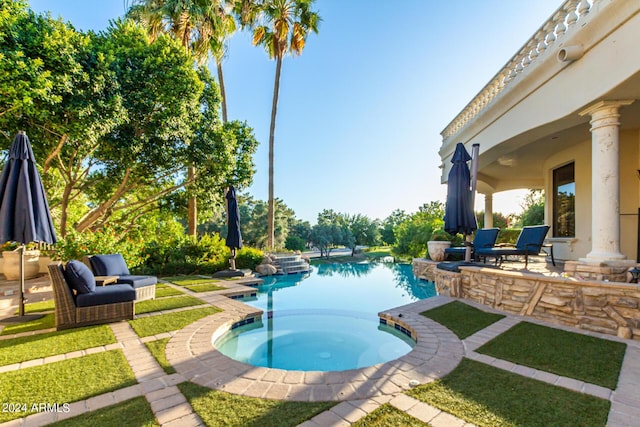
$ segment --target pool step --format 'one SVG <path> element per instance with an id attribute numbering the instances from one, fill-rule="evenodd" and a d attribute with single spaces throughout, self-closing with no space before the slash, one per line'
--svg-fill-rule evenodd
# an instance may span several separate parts
<path id="1" fill-rule="evenodd" d="M 297 255 L 288 255 L 280 256 L 276 255 L 272 257 L 274 259 L 273 264 L 277 270 L 277 274 L 291 274 L 308 272 L 310 270 L 310 266 L 308 262 L 304 259 L 302 259 L 301 255 L 295 254 Z"/>

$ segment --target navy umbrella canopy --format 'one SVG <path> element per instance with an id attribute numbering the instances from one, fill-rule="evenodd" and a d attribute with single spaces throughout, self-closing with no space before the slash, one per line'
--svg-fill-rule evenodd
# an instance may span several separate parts
<path id="1" fill-rule="evenodd" d="M 57 239 L 54 229 L 43 185 L 36 166 L 34 154 L 28 138 L 24 132 L 20 132 L 15 138 L 10 148 L 8 159 L 0 177 L 0 243 L 11 241 L 22 243 L 39 242 L 56 243 Z"/>
<path id="2" fill-rule="evenodd" d="M 444 225 L 444 230 L 453 235 L 459 233 L 466 236 L 472 234 L 477 228 L 477 223 L 473 207 L 473 194 L 471 188 L 471 180 L 470 171 L 466 163 L 472 159 L 462 143 L 458 143 L 454 154 L 451 161 L 453 164 L 448 176 L 448 186 Z"/>
<path id="3" fill-rule="evenodd" d="M 226 246 L 233 249 L 238 249 L 242 248 L 242 240 L 240 228 L 240 220 L 235 188 L 229 185 L 229 189 L 226 195 L 228 210 L 228 212 Z"/>
<path id="4" fill-rule="evenodd" d="M 19 308 L 19 320 L 24 314 L 24 244 L 32 242 L 43 242 L 52 244 L 58 242 L 54 229 L 43 185 L 37 169 L 34 154 L 28 138 L 24 132 L 20 132 L 14 139 L 9 151 L 8 159 L 0 176 L 0 244 L 9 241 L 22 243 L 21 254 L 21 276 Z"/>
<path id="5" fill-rule="evenodd" d="M 242 248 L 242 240 L 240 228 L 240 221 L 235 188 L 230 185 L 226 195 L 227 203 L 227 211 L 228 215 L 227 222 L 227 229 L 226 246 L 231 249 L 230 269 L 235 271 L 235 250 Z"/>

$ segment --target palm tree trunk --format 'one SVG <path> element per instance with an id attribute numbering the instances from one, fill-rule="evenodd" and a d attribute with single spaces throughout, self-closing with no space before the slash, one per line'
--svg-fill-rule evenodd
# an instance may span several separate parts
<path id="1" fill-rule="evenodd" d="M 222 62 L 218 59 L 216 59 L 217 70 L 219 86 L 220 90 L 221 98 L 222 120 L 224 124 L 228 122 L 228 114 L 227 109 L 226 94 L 223 75 Z"/>
<path id="2" fill-rule="evenodd" d="M 273 250 L 275 245 L 275 237 L 274 233 L 275 227 L 275 210 L 274 187 L 274 141 L 279 89 L 279 85 L 282 63 L 282 57 L 277 55 L 276 62 L 276 69 L 274 85 L 274 91 L 271 116 L 269 143 L 269 173 L 268 206 L 268 238 L 267 243 L 268 249 Z"/>
<path id="3" fill-rule="evenodd" d="M 189 196 L 188 201 L 188 233 L 190 236 L 197 237 L 197 202 L 195 196 Z M 195 177 L 195 167 L 191 165 L 188 168 L 188 180 L 191 184 L 189 185 L 194 185 Z"/>

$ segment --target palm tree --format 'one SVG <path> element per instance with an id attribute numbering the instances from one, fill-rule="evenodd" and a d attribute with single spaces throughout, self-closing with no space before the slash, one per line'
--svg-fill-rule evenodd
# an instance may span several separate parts
<path id="1" fill-rule="evenodd" d="M 276 68 L 274 84 L 269 141 L 269 184 L 268 207 L 268 248 L 273 250 L 274 246 L 275 205 L 273 179 L 275 126 L 276 121 L 280 79 L 283 59 L 288 52 L 294 55 L 300 55 L 304 49 L 307 36 L 311 32 L 318 33 L 318 25 L 321 20 L 317 12 L 310 10 L 314 0 L 266 0 L 260 4 L 261 17 L 264 21 L 262 25 L 255 26 L 253 32 L 253 44 L 264 46 L 271 59 L 276 59 Z M 251 22 L 254 15 L 250 12 L 246 21 Z"/>
<path id="2" fill-rule="evenodd" d="M 222 67 L 222 61 L 226 39 L 235 29 L 235 22 L 231 13 L 234 0 L 134 0 L 127 15 L 142 25 L 146 27 L 152 41 L 163 33 L 171 34 L 175 39 L 179 40 L 183 47 L 194 55 L 199 65 L 203 65 L 208 59 L 209 51 L 216 58 L 218 77 L 222 101 L 222 118 L 224 123 L 228 121 L 226 100 Z M 188 198 L 188 231 L 190 235 L 195 236 L 197 231 L 197 201 L 194 195 Z M 189 165 L 187 172 L 187 180 L 192 183 L 196 180 L 195 166 Z"/>

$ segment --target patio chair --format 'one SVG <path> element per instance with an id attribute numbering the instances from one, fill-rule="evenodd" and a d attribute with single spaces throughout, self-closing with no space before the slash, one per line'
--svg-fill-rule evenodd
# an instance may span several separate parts
<path id="1" fill-rule="evenodd" d="M 114 279 L 113 283 L 109 280 L 102 283 L 106 283 L 126 284 L 132 286 L 136 292 L 136 301 L 140 301 L 155 298 L 155 293 L 157 281 L 157 277 L 153 276 L 137 275 L 131 275 L 122 254 L 101 254 L 99 255 L 85 256 L 82 261 L 90 268 L 96 276 L 102 279 Z"/>
<path id="2" fill-rule="evenodd" d="M 491 248 L 480 248 L 476 250 L 476 255 L 485 259 L 488 257 L 496 258 L 496 265 L 501 265 L 507 256 L 512 255 L 525 256 L 525 270 L 528 266 L 528 255 L 538 255 L 541 250 L 547 233 L 550 227 L 546 225 L 538 226 L 525 226 L 521 231 L 516 243 L 515 247 L 502 246 L 498 246 Z"/>
<path id="3" fill-rule="evenodd" d="M 90 270 L 82 263 L 78 261 L 70 261 L 65 268 L 60 262 L 48 264 L 48 268 L 52 283 L 55 307 L 55 322 L 57 330 L 83 326 L 107 323 L 134 318 L 134 308 L 135 292 L 131 286 L 125 285 L 116 285 L 105 287 L 96 287 L 94 277 Z"/>
<path id="4" fill-rule="evenodd" d="M 490 248 L 494 246 L 499 232 L 499 228 L 487 228 L 483 229 L 480 229 L 476 231 L 474 239 L 471 245 L 472 254 L 474 259 L 477 260 L 478 258 L 475 252 L 476 249 L 483 248 Z M 461 256 L 464 258 L 466 250 L 466 246 L 462 246 L 458 247 L 452 247 L 445 249 L 445 254 Z"/>

